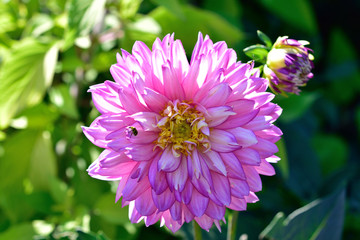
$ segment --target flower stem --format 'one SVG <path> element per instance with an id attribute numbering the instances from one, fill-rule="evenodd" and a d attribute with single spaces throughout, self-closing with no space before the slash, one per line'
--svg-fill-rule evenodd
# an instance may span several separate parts
<path id="1" fill-rule="evenodd" d="M 200 240 L 202 239 L 201 230 L 200 226 L 198 225 L 196 221 L 193 221 L 194 236 L 194 240 Z"/>
<path id="2" fill-rule="evenodd" d="M 228 229 L 227 236 L 227 240 L 235 240 L 236 236 L 236 232 L 238 216 L 238 211 L 232 211 L 229 216 L 228 223 Z"/>

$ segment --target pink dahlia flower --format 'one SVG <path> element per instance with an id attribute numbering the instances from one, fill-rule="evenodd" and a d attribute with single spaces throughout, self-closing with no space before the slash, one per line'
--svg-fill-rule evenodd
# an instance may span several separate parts
<path id="1" fill-rule="evenodd" d="M 228 48 L 225 42 L 214 43 L 200 32 L 189 64 L 180 40 L 174 40 L 174 35 L 166 35 L 163 40 L 158 39 L 153 43 L 152 52 L 143 42 L 135 42 L 131 54 L 122 49 L 122 56 L 117 55 L 117 62 L 109 69 L 115 81 L 109 81 L 90 87 L 94 103 L 101 114 L 90 126 L 82 128 L 85 134 L 95 145 L 105 149 L 88 170 L 91 177 L 110 181 L 119 180 L 116 202 L 122 197 L 122 206 L 129 205 L 129 215 L 131 222 L 136 223 L 143 219 L 148 227 L 159 220 L 175 233 L 184 223 L 194 220 L 204 229 L 209 230 L 214 223 L 220 229 L 220 220 L 225 221 L 224 216 L 226 208 L 238 211 L 245 210 L 248 202 L 252 203 L 258 200 L 255 194 L 263 188 L 259 174 L 274 175 L 274 168 L 268 163 L 280 160 L 274 155 L 278 150 L 275 144 L 282 133 L 273 123 L 281 113 L 281 108 L 275 104 L 270 102 L 275 95 L 264 91 L 268 88 L 268 81 L 259 77 L 259 73 L 251 65 L 238 62 L 235 51 Z"/>

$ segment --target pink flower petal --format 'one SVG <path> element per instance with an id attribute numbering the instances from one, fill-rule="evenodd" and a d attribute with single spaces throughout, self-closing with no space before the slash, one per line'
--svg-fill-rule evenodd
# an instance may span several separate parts
<path id="1" fill-rule="evenodd" d="M 235 136 L 236 139 L 240 146 L 245 147 L 247 147 L 256 144 L 258 141 L 256 136 L 253 131 L 244 128 L 238 127 L 236 128 L 229 129 L 226 131 L 228 131 Z"/>
<path id="2" fill-rule="evenodd" d="M 143 216 L 148 216 L 153 214 L 156 210 L 157 209 L 151 197 L 151 188 L 149 188 L 135 200 L 135 206 L 137 211 Z"/>
<path id="3" fill-rule="evenodd" d="M 232 196 L 234 196 L 238 198 L 243 198 L 244 196 L 248 196 L 250 192 L 250 189 L 248 184 L 246 180 L 235 179 L 233 178 L 229 178 L 229 182 L 230 182 Z"/>
<path id="4" fill-rule="evenodd" d="M 245 180 L 246 178 L 246 177 L 241 164 L 240 162 L 234 153 L 220 153 L 220 156 L 225 164 L 226 170 L 228 177 Z"/>
<path id="5" fill-rule="evenodd" d="M 227 83 L 221 83 L 211 89 L 210 90 L 208 93 L 208 95 L 204 97 L 200 103 L 201 104 L 206 107 L 215 107 L 224 105 L 226 102 L 231 93 L 232 90 L 231 89 Z"/>
<path id="6" fill-rule="evenodd" d="M 158 162 L 158 169 L 167 172 L 172 172 L 176 170 L 179 166 L 181 161 L 181 156 L 179 157 L 174 156 L 171 145 L 163 151 L 161 156 Z"/>
<path id="7" fill-rule="evenodd" d="M 167 183 L 168 181 L 169 187 L 170 189 L 174 189 L 180 191 L 178 192 L 182 192 L 185 186 L 186 181 L 188 178 L 187 163 L 187 159 L 185 155 L 182 155 L 179 166 L 175 171 L 166 173 Z"/>
<path id="8" fill-rule="evenodd" d="M 206 197 L 201 194 L 195 189 L 193 189 L 192 194 L 191 200 L 189 204 L 187 205 L 190 211 L 197 217 L 202 217 L 205 212 L 208 206 L 209 200 L 210 199 Z"/>
<path id="9" fill-rule="evenodd" d="M 223 206 L 219 206 L 212 201 L 209 201 L 208 207 L 205 212 L 205 214 L 209 216 L 211 218 L 219 220 L 223 219 L 225 214 L 225 209 L 227 209 Z"/>
<path id="10" fill-rule="evenodd" d="M 242 147 L 237 143 L 236 139 L 233 134 L 230 133 L 226 131 L 218 129 L 213 129 L 210 134 L 209 140 L 210 140 L 211 145 L 211 149 L 218 152 L 231 152 Z"/>
<path id="11" fill-rule="evenodd" d="M 247 180 L 250 190 L 250 191 L 255 192 L 261 191 L 262 187 L 262 183 L 259 175 L 255 168 L 251 166 L 244 165 L 243 168 L 246 175 Z"/>
<path id="12" fill-rule="evenodd" d="M 155 204 L 159 211 L 164 211 L 168 209 L 174 204 L 175 200 L 174 194 L 168 189 L 165 190 L 165 191 L 160 194 L 156 194 L 154 190 L 152 192 L 152 198 Z"/>
<path id="13" fill-rule="evenodd" d="M 149 181 L 153 190 L 154 190 L 156 194 L 159 194 L 163 192 L 168 188 L 168 184 L 166 180 L 166 176 L 164 172 L 158 170 L 158 162 L 159 156 L 156 156 L 154 160 L 153 159 L 149 169 L 149 173 L 148 178 L 149 176 Z"/>
<path id="14" fill-rule="evenodd" d="M 214 194 L 221 203 L 226 206 L 230 204 L 231 200 L 231 195 L 230 186 L 228 178 L 220 174 L 212 172 L 212 177 L 214 185 Z"/>
<path id="15" fill-rule="evenodd" d="M 260 164 L 261 161 L 259 153 L 253 149 L 249 148 L 244 148 L 234 152 L 234 153 L 241 163 L 243 164 L 255 166 L 261 165 Z"/>

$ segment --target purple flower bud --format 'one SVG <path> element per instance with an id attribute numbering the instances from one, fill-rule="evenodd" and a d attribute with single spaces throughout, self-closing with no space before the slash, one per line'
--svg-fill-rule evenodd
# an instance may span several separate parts
<path id="1" fill-rule="evenodd" d="M 314 57 L 308 52 L 313 50 L 303 46 L 309 44 L 309 42 L 305 41 L 290 39 L 286 36 L 282 37 L 279 37 L 268 54 L 266 64 L 264 67 L 264 75 L 269 80 L 271 89 L 276 93 L 282 93 L 286 92 L 298 94 L 300 93 L 299 87 L 305 86 L 309 79 L 313 77 L 311 71 L 314 66 L 312 61 Z"/>

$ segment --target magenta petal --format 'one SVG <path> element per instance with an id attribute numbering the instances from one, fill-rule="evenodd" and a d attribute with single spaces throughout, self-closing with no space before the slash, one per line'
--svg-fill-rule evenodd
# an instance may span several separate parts
<path id="1" fill-rule="evenodd" d="M 142 96 L 146 104 L 149 108 L 155 112 L 159 112 L 163 110 L 166 106 L 169 100 L 167 97 L 149 88 L 145 87 L 145 92 Z"/>
<path id="2" fill-rule="evenodd" d="M 187 205 L 189 209 L 194 215 L 198 217 L 202 216 L 205 212 L 207 208 L 209 202 L 209 198 L 206 197 L 201 194 L 195 189 L 193 189 L 192 194 L 191 200 L 189 204 Z"/>
<path id="3" fill-rule="evenodd" d="M 161 118 L 159 114 L 152 112 L 138 112 L 134 114 L 129 116 L 131 118 L 138 122 L 143 128 L 144 131 L 158 131 L 157 124 L 158 122 Z"/>
<path id="4" fill-rule="evenodd" d="M 261 159 L 261 163 L 260 166 L 256 166 L 255 168 L 259 174 L 270 176 L 275 175 L 275 171 L 272 165 L 265 160 L 266 159 Z"/>
<path id="5" fill-rule="evenodd" d="M 230 178 L 229 177 L 229 181 L 230 183 L 232 196 L 234 196 L 239 198 L 243 198 L 244 196 L 248 196 L 250 191 L 249 185 L 248 185 L 247 181 L 238 179 Z"/>
<path id="6" fill-rule="evenodd" d="M 231 200 L 231 205 L 230 203 L 229 208 L 237 211 L 242 211 L 246 210 L 247 204 L 246 200 L 241 198 L 232 197 Z"/>
<path id="7" fill-rule="evenodd" d="M 181 193 L 182 202 L 187 205 L 188 204 L 189 204 L 192 197 L 193 190 L 193 186 L 191 182 L 188 179 L 185 185 L 185 186 L 184 190 Z"/>
<path id="8" fill-rule="evenodd" d="M 152 200 L 151 195 L 151 189 L 149 188 L 135 200 L 135 206 L 138 212 L 143 216 L 148 216 L 152 214 L 156 211 L 156 207 Z"/>
<path id="9" fill-rule="evenodd" d="M 240 146 L 239 144 L 238 144 L 234 135 L 226 131 L 217 129 L 213 129 L 210 134 L 209 141 L 210 139 L 212 151 L 213 150 L 219 152 L 231 152 L 241 147 Z"/>
<path id="10" fill-rule="evenodd" d="M 224 218 L 225 213 L 225 209 L 227 209 L 223 206 L 219 206 L 212 201 L 209 201 L 208 208 L 206 209 L 205 214 L 214 219 L 220 220 Z"/>
<path id="11" fill-rule="evenodd" d="M 259 152 L 260 156 L 260 157 L 264 158 L 272 156 L 274 153 L 278 152 L 278 150 L 277 146 L 273 143 L 267 140 L 260 138 L 258 138 L 258 144 L 251 146 L 251 148 L 252 148 Z"/>
<path id="12" fill-rule="evenodd" d="M 192 153 L 191 155 L 188 155 L 187 160 L 188 173 L 190 178 L 192 179 L 193 177 L 194 174 L 196 178 L 200 178 L 199 177 L 201 173 L 201 168 L 199 154 L 197 150 L 195 149 Z"/>
<path id="13" fill-rule="evenodd" d="M 159 211 L 164 211 L 168 209 L 174 204 L 175 200 L 174 194 L 168 189 L 166 189 L 163 193 L 159 194 L 156 194 L 154 190 L 152 190 L 152 198 L 155 204 Z"/>
<path id="14" fill-rule="evenodd" d="M 210 90 L 207 95 L 207 96 L 204 97 L 200 103 L 201 104 L 206 107 L 215 107 L 220 106 L 225 104 L 232 91 L 232 90 L 227 83 L 221 83 L 211 89 Z"/>
<path id="15" fill-rule="evenodd" d="M 231 107 L 229 106 L 218 106 L 220 107 L 216 107 L 208 108 L 206 114 L 206 118 L 209 127 L 213 127 L 217 126 L 222 123 L 226 121 L 228 117 L 236 114 L 237 113 L 233 112 Z"/>
<path id="16" fill-rule="evenodd" d="M 181 161 L 181 156 L 178 157 L 174 156 L 171 145 L 163 151 L 161 156 L 158 162 L 158 169 L 167 172 L 172 172 L 176 170 L 179 166 Z"/>
<path id="17" fill-rule="evenodd" d="M 260 165 L 261 159 L 259 153 L 253 149 L 249 148 L 244 148 L 234 152 L 234 153 L 242 164 L 257 166 Z"/>
<path id="18" fill-rule="evenodd" d="M 129 178 L 124 188 L 123 193 L 123 199 L 127 201 L 131 201 L 136 199 L 137 198 L 145 191 L 149 188 L 151 187 L 147 178 L 145 178 L 139 182 L 137 181 L 139 180 L 135 179 Z"/>
<path id="19" fill-rule="evenodd" d="M 224 163 L 220 155 L 220 154 L 215 151 L 208 151 L 208 152 L 201 154 L 202 158 L 206 163 L 209 168 L 213 171 L 223 174 L 225 176 L 227 175 L 226 168 Z"/>
<path id="20" fill-rule="evenodd" d="M 262 187 L 262 183 L 260 177 L 258 173 L 254 167 L 245 165 L 246 166 L 243 166 L 244 171 L 246 175 L 248 184 L 252 192 L 256 192 L 261 191 Z"/>
<path id="21" fill-rule="evenodd" d="M 186 181 L 188 178 L 187 163 L 187 159 L 185 155 L 182 155 L 179 166 L 175 171 L 166 173 L 167 179 L 170 189 L 174 189 L 179 191 L 182 192 L 185 186 Z"/>
<path id="22" fill-rule="evenodd" d="M 256 144 L 258 141 L 256 136 L 253 131 L 244 128 L 238 127 L 237 128 L 229 129 L 227 130 L 230 132 L 234 135 L 236 139 L 240 146 L 245 147 L 247 147 Z"/>
<path id="23" fill-rule="evenodd" d="M 228 178 L 220 174 L 216 173 L 212 173 L 212 177 L 214 186 L 214 194 L 219 201 L 224 205 L 228 206 L 230 204 L 231 198 L 231 193 L 230 186 Z"/>
<path id="24" fill-rule="evenodd" d="M 158 152 L 153 150 L 154 146 L 151 144 L 132 144 L 125 148 L 126 150 L 125 154 L 130 158 L 134 160 L 135 161 L 147 161 L 153 158 Z"/>
<path id="25" fill-rule="evenodd" d="M 237 157 L 236 157 L 234 153 L 220 153 L 220 155 L 226 167 L 226 172 L 227 170 L 228 177 L 245 180 L 246 178 L 246 177 L 241 164 Z"/>
<path id="26" fill-rule="evenodd" d="M 166 176 L 164 172 L 160 171 L 158 171 L 157 165 L 159 157 L 157 155 L 156 157 L 152 162 L 149 169 L 149 176 L 148 174 L 149 181 L 153 190 L 154 190 L 156 194 L 159 194 L 163 192 L 168 188 L 168 184 L 166 180 Z"/>
<path id="27" fill-rule="evenodd" d="M 208 231 L 210 230 L 208 229 L 210 229 L 212 225 L 214 220 L 206 215 L 202 215 L 201 217 L 196 217 L 194 218 L 197 223 L 198 223 L 200 227 Z"/>
<path id="28" fill-rule="evenodd" d="M 177 201 L 176 200 L 170 209 L 170 213 L 172 217 L 175 221 L 177 221 L 181 220 L 182 216 L 182 210 L 181 203 Z"/>

